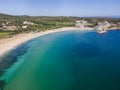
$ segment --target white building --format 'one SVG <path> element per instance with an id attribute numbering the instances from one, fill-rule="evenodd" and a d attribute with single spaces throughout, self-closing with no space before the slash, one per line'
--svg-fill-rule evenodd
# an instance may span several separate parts
<path id="1" fill-rule="evenodd" d="M 77 20 L 76 23 L 76 27 L 82 29 L 88 25 L 87 21 L 81 20 Z"/>
<path id="2" fill-rule="evenodd" d="M 26 29 L 28 27 L 26 26 L 22 26 L 23 29 Z"/>
<path id="3" fill-rule="evenodd" d="M 16 26 L 3 26 L 2 29 L 6 31 L 11 31 L 18 30 L 18 27 Z"/>
<path id="4" fill-rule="evenodd" d="M 111 24 L 107 22 L 109 21 L 104 21 L 104 22 L 99 23 L 99 25 L 94 28 L 98 30 L 100 31 L 103 31 L 108 29 L 111 25 Z"/>
<path id="5" fill-rule="evenodd" d="M 22 23 L 25 25 L 33 25 L 34 23 L 33 22 L 25 21 Z"/>

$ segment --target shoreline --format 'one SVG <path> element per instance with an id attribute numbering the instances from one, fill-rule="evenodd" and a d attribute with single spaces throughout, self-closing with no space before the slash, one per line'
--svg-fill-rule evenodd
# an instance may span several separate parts
<path id="1" fill-rule="evenodd" d="M 88 30 L 86 31 L 90 30 L 90 31 L 94 30 L 89 28 L 81 29 L 74 27 L 63 27 L 65 28 L 60 28 L 51 30 L 41 31 L 43 32 L 38 32 L 36 33 L 32 32 L 25 34 L 21 34 L 15 35 L 11 38 L 1 39 L 0 42 L 0 56 L 4 55 L 5 54 L 11 50 L 24 43 L 30 40 L 38 37 L 41 36 L 52 33 L 60 32 L 67 31 L 71 31 L 76 30 L 81 31 Z"/>

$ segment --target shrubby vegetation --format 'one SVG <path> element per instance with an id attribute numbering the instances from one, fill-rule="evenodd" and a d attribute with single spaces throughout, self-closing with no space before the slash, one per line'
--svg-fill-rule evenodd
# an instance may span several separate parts
<path id="1" fill-rule="evenodd" d="M 0 30 L 0 38 L 2 37 L 6 37 L 10 35 L 21 33 L 35 31 L 39 31 L 37 32 L 42 31 L 48 30 L 64 27 L 71 27 L 75 26 L 75 21 L 78 20 L 84 20 L 88 22 L 88 23 L 92 23 L 93 24 L 89 25 L 89 27 L 93 27 L 97 25 L 98 22 L 102 22 L 106 20 L 107 21 L 111 23 L 115 23 L 115 24 L 119 22 L 120 22 L 120 18 L 115 18 L 103 17 L 105 18 L 99 17 L 93 17 L 95 18 L 89 17 L 63 17 L 64 16 L 58 17 L 48 17 L 32 16 L 13 16 L 4 14 L 0 14 L 0 29 L 2 26 L 2 24 L 6 24 L 7 22 L 7 25 L 12 26 L 17 26 L 18 28 L 17 30 L 11 31 L 7 32 L 9 31 Z M 23 25 L 24 27 L 23 23 L 24 21 L 28 21 L 34 23 L 33 25 L 27 25 L 27 28 L 22 28 Z"/>

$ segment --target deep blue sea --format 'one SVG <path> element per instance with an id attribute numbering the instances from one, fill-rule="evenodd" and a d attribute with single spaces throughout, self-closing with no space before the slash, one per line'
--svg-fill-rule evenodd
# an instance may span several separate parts
<path id="1" fill-rule="evenodd" d="M 1 73 L 0 82 L 0 90 L 120 90 L 120 30 L 115 30 L 117 31 L 108 31 L 107 33 L 101 34 L 98 33 L 94 31 L 71 31 L 55 33 L 42 36 L 25 43 L 19 46 L 10 52 L 0 58 L 2 60 L 3 60 L 0 64 L 0 75 Z"/>

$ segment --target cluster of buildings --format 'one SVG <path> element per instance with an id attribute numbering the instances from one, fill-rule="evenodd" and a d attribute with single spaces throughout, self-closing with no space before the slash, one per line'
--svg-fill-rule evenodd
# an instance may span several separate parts
<path id="1" fill-rule="evenodd" d="M 112 25 L 107 21 L 103 21 L 105 22 L 99 22 L 98 25 L 93 27 L 92 29 L 94 29 L 100 31 L 104 31 L 108 30 L 108 28 Z M 77 20 L 76 23 L 76 27 L 80 29 L 85 30 L 86 26 L 87 28 L 91 28 L 87 26 L 91 25 L 93 25 L 84 20 Z"/>
<path id="2" fill-rule="evenodd" d="M 22 28 L 24 29 L 28 28 L 29 25 L 34 25 L 34 23 L 33 22 L 25 21 L 24 20 Z"/>
<path id="3" fill-rule="evenodd" d="M 77 20 L 75 24 L 78 29 L 83 30 L 95 30 L 93 29 L 100 31 L 105 31 L 111 29 L 120 29 L 120 23 L 116 24 L 109 23 L 108 21 L 98 22 L 96 26 L 93 26 L 92 23 L 88 23 L 87 21 L 83 20 Z M 8 31 L 14 31 L 20 29 L 27 29 L 29 25 L 30 26 L 35 25 L 33 22 L 27 21 L 23 21 L 20 25 L 16 26 L 18 25 L 12 25 L 10 22 L 6 21 L 3 23 L 1 23 L 0 28 L 1 30 Z M 90 27 L 92 24 L 93 27 L 92 28 Z"/>
<path id="4" fill-rule="evenodd" d="M 98 23 L 98 25 L 94 28 L 97 30 L 101 31 L 105 31 L 112 25 L 109 23 L 107 22 L 109 21 L 106 21 Z"/>
<path id="5" fill-rule="evenodd" d="M 89 26 L 88 25 L 87 21 L 82 20 L 78 20 L 77 22 L 76 20 L 76 27 L 82 29 L 85 27 Z"/>
<path id="6" fill-rule="evenodd" d="M 4 27 L 3 25 L 1 29 L 5 31 L 11 31 L 18 30 L 19 27 L 17 26 L 8 26 L 4 25 Z"/>
<path id="7" fill-rule="evenodd" d="M 13 25 L 10 25 L 9 22 L 3 23 L 1 25 L 0 29 L 4 30 L 5 31 L 13 31 L 17 30 L 21 28 L 24 29 L 28 28 L 28 26 L 33 25 L 35 24 L 33 22 L 25 21 L 22 23 L 22 27 Z"/>

